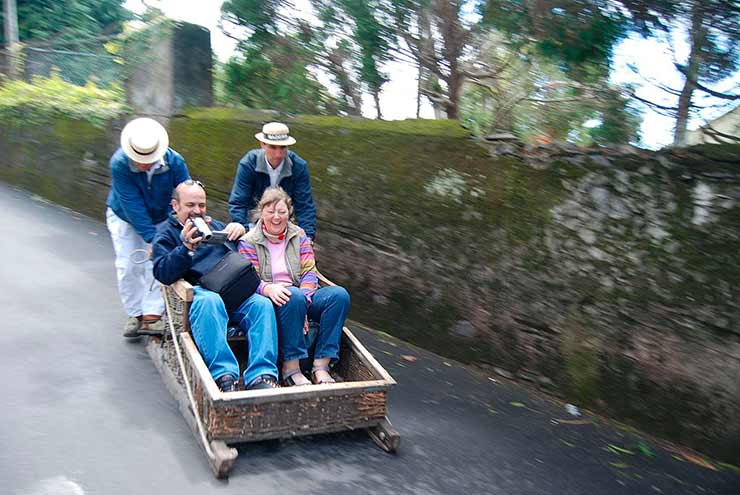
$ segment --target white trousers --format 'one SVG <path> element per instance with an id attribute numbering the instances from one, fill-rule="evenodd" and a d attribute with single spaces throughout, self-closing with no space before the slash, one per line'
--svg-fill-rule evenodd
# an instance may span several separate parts
<path id="1" fill-rule="evenodd" d="M 144 315 L 161 315 L 164 310 L 164 304 L 161 293 L 160 284 L 153 276 L 153 266 L 149 256 L 151 245 L 145 242 L 132 225 L 119 218 L 109 207 L 106 212 L 107 226 L 111 235 L 116 257 L 115 262 L 119 293 L 125 310 L 128 315 L 134 317 Z M 144 259 L 148 259 L 143 263 L 135 263 Z"/>

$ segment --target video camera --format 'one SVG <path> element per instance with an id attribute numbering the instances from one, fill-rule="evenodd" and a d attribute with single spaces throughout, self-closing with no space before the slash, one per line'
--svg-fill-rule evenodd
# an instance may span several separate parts
<path id="1" fill-rule="evenodd" d="M 198 232 L 202 238 L 204 243 L 211 244 L 222 244 L 228 241 L 228 233 L 224 231 L 212 231 L 203 217 L 197 216 L 199 217 L 191 217 L 191 219 Z"/>

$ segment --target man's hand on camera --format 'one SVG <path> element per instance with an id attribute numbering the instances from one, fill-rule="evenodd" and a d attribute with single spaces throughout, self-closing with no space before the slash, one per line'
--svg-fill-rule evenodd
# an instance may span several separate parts
<path id="1" fill-rule="evenodd" d="M 226 225 L 223 232 L 227 232 L 229 241 L 233 241 L 238 239 L 245 234 L 245 229 L 243 225 L 239 223 L 233 222 Z"/>
<path id="2" fill-rule="evenodd" d="M 190 218 L 188 218 L 185 223 L 183 227 L 183 243 L 186 248 L 191 251 L 194 251 L 197 246 L 201 241 L 202 237 Z"/>

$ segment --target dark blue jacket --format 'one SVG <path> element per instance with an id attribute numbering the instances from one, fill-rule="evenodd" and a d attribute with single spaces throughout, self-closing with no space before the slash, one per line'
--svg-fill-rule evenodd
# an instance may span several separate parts
<path id="1" fill-rule="evenodd" d="M 189 171 L 183 158 L 172 149 L 168 149 L 163 158 L 164 166 L 155 171 L 149 184 L 146 172 L 138 170 L 120 148 L 112 156 L 110 162 L 110 169 L 112 181 L 107 201 L 108 206 L 120 218 L 133 226 L 137 233 L 148 243 L 152 242 L 156 232 L 156 225 L 164 221 L 172 211 L 171 206 L 172 193 L 176 186 L 189 178 Z"/>
<path id="2" fill-rule="evenodd" d="M 180 238 L 182 227 L 173 213 L 166 222 L 161 224 L 154 239 L 152 256 L 154 277 L 163 284 L 170 285 L 182 277 L 193 285 L 198 285 L 201 276 L 209 272 L 221 258 L 226 255 L 229 250 L 225 245 L 199 243 L 192 257 Z M 210 226 L 214 230 L 223 230 L 226 225 L 216 220 L 212 220 Z"/>
<path id="3" fill-rule="evenodd" d="M 271 184 L 263 149 L 255 149 L 248 152 L 239 162 L 236 177 L 229 200 L 229 209 L 232 221 L 243 224 L 248 231 L 249 214 L 257 205 L 263 193 Z M 316 231 L 316 210 L 313 199 L 307 162 L 290 150 L 287 155 L 277 184 L 283 188 L 292 199 L 297 223 L 306 233 L 310 237 L 314 240 Z"/>

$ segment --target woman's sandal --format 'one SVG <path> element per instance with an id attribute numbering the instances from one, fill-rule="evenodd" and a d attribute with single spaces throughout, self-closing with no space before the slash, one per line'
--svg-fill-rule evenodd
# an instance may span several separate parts
<path id="1" fill-rule="evenodd" d="M 336 380 L 330 376 L 329 380 L 317 380 L 316 375 L 316 371 L 325 371 L 328 375 L 330 372 L 328 366 L 321 366 L 319 367 L 313 367 L 311 371 L 312 380 L 313 384 L 329 384 L 336 383 Z"/>
<path id="2" fill-rule="evenodd" d="M 282 385 L 286 387 L 295 386 L 303 386 L 311 384 L 307 383 L 300 384 L 295 382 L 294 377 L 295 377 L 303 372 L 299 368 L 295 368 L 297 369 L 290 370 L 287 374 L 283 373 L 282 378 Z"/>

